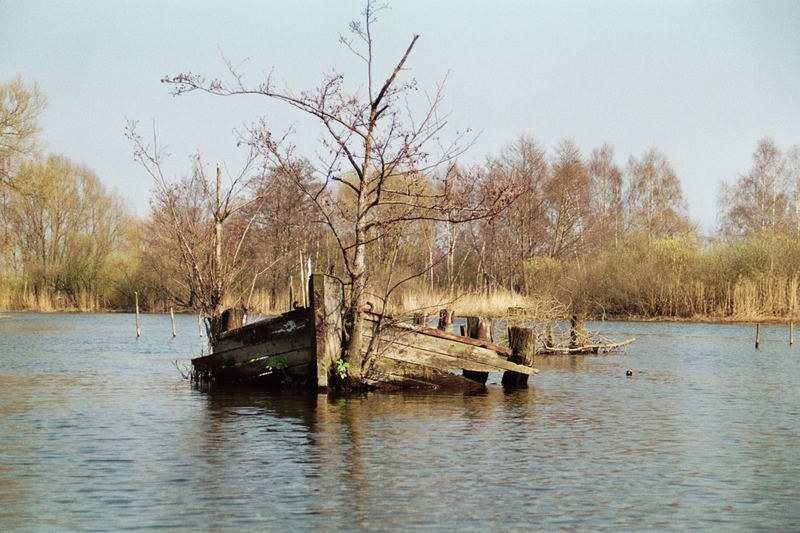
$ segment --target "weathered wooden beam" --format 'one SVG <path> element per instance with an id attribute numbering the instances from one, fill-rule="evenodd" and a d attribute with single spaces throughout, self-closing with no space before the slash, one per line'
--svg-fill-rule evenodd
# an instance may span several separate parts
<path id="1" fill-rule="evenodd" d="M 314 339 L 314 350 L 316 365 L 316 379 L 318 391 L 323 392 L 328 389 L 328 378 L 332 364 L 341 357 L 343 338 L 343 325 L 342 321 L 344 300 L 343 286 L 338 279 L 318 273 L 314 273 L 309 282 L 309 291 L 313 315 Z"/>
<path id="2" fill-rule="evenodd" d="M 384 358 L 376 360 L 365 380 L 367 384 L 380 387 L 384 389 L 442 389 L 466 391 L 477 391 L 483 389 L 483 385 L 458 375 L 424 365 L 406 362 L 399 362 Z"/>
<path id="3" fill-rule="evenodd" d="M 493 349 L 461 341 L 475 341 L 463 337 L 448 335 L 451 339 L 439 335 L 429 334 L 429 332 L 442 333 L 431 329 L 422 332 L 401 323 L 385 326 L 382 331 L 376 359 L 385 358 L 403 362 L 426 365 L 443 370 L 451 370 L 464 369 L 481 372 L 512 370 L 535 376 L 538 370 L 513 363 L 502 357 Z M 367 338 L 371 338 L 374 333 L 375 325 L 372 321 L 368 329 Z"/>
<path id="4" fill-rule="evenodd" d="M 283 337 L 257 343 L 257 351 L 255 345 L 241 345 L 225 350 L 218 350 L 210 355 L 193 359 L 193 364 L 196 368 L 204 370 L 212 370 L 222 367 L 275 356 L 280 356 L 290 353 L 304 353 L 307 359 L 311 359 L 313 355 L 313 346 L 310 334 L 310 328 L 309 333 L 300 335 Z"/>
<path id="5" fill-rule="evenodd" d="M 426 335 L 455 341 L 462 344 L 467 344 L 475 346 L 487 348 L 499 354 L 507 357 L 512 355 L 512 351 L 508 348 L 497 345 L 485 340 L 476 339 L 432 328 L 416 326 L 402 322 L 394 322 L 391 327 L 398 329 L 405 329 L 422 333 Z M 367 319 L 372 319 L 368 315 Z M 373 315 L 375 318 L 377 315 Z"/>

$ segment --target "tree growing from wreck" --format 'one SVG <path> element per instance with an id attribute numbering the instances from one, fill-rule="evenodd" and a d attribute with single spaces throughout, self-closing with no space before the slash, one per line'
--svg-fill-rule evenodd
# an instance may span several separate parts
<path id="1" fill-rule="evenodd" d="M 341 43 L 363 61 L 365 81 L 355 89 L 349 89 L 342 73 L 327 74 L 317 89 L 297 93 L 277 88 L 270 76 L 258 86 L 246 86 L 240 72 L 228 61 L 228 80 L 214 79 L 209 81 L 193 72 L 166 77 L 161 81 L 173 85 L 175 95 L 199 90 L 214 95 L 259 95 L 292 107 L 317 121 L 324 133 L 322 144 L 327 154 L 315 168 L 315 181 L 309 182 L 296 170 L 294 148 L 285 138 L 275 139 L 263 119 L 251 128 L 247 140 L 284 171 L 313 203 L 337 243 L 345 270 L 348 293 L 345 305 L 345 329 L 344 352 L 351 377 L 360 379 L 364 353 L 362 338 L 369 275 L 374 266 L 368 264 L 368 247 L 410 221 L 438 221 L 459 222 L 492 216 L 514 199 L 516 190 L 501 182 L 485 183 L 456 172 L 455 157 L 462 152 L 463 135 L 455 134 L 452 143 L 440 142 L 448 117 L 440 114 L 443 84 L 439 84 L 417 114 L 410 109 L 417 87 L 416 81 L 406 79 L 408 60 L 420 36 L 413 35 L 408 46 L 383 82 L 379 81 L 373 49 L 373 27 L 378 9 L 368 0 L 361 21 L 350 23 L 351 39 L 340 38 Z M 346 211 L 335 198 L 341 189 L 349 190 L 354 202 Z"/>

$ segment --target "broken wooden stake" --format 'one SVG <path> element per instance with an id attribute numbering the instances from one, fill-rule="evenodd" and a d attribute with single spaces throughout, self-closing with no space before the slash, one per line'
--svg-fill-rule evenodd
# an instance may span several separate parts
<path id="1" fill-rule="evenodd" d="M 493 323 L 492 319 L 480 317 L 467 317 L 466 336 L 475 339 L 493 342 L 492 335 Z M 488 378 L 488 372 L 473 371 L 467 370 L 462 370 L 463 376 L 480 383 L 485 384 Z"/>
<path id="2" fill-rule="evenodd" d="M 536 335 L 534 330 L 530 328 L 516 327 L 508 327 L 508 334 L 509 345 L 513 353 L 509 360 L 510 361 L 521 365 L 532 366 L 536 349 Z M 509 370 L 504 372 L 501 383 L 504 387 L 511 388 L 523 388 L 527 387 L 528 379 L 528 375 Z"/>

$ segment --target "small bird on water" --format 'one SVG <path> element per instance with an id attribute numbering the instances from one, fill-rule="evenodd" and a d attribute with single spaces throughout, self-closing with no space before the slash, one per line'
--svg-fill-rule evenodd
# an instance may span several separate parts
<path id="1" fill-rule="evenodd" d="M 632 377 L 633 373 L 631 369 L 628 369 L 626 372 L 626 376 L 630 377 L 631 375 Z"/>

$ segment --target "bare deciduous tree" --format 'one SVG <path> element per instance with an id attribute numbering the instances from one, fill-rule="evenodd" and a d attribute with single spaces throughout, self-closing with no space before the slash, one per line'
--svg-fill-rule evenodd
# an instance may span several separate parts
<path id="1" fill-rule="evenodd" d="M 760 140 L 756 149 L 753 153 L 753 165 L 747 173 L 740 176 L 734 185 L 722 184 L 719 197 L 722 231 L 729 236 L 740 236 L 762 231 L 781 231 L 786 228 L 789 197 L 786 190 L 787 182 L 785 158 L 772 139 L 765 138 Z"/>
<path id="2" fill-rule="evenodd" d="M 134 158 L 151 176 L 155 186 L 151 212 L 150 237 L 153 242 L 160 244 L 155 250 L 158 255 L 151 257 L 159 268 L 168 268 L 174 286 L 167 285 L 173 299 L 180 304 L 201 309 L 206 318 L 209 337 L 214 341 L 224 330 L 223 309 L 237 304 L 244 305 L 254 277 L 259 276 L 282 258 L 274 258 L 266 264 L 256 258 L 246 256 L 244 247 L 253 222 L 260 210 L 252 209 L 247 217 L 240 216 L 247 208 L 260 201 L 265 193 L 262 188 L 261 195 L 249 195 L 251 185 L 257 174 L 251 169 L 257 155 L 251 151 L 240 172 L 223 187 L 221 166 L 217 164 L 214 178 L 208 177 L 199 155 L 193 157 L 190 175 L 174 182 L 165 174 L 163 168 L 164 149 L 159 147 L 154 132 L 152 145 L 144 142 L 136 130 L 136 122 L 129 122 L 125 133 L 134 146 Z"/>
<path id="3" fill-rule="evenodd" d="M 584 214 L 589 204 L 589 177 L 578 148 L 572 140 L 566 140 L 559 143 L 546 189 L 549 222 L 551 231 L 550 256 L 556 258 L 575 254 L 578 250 L 584 224 Z"/>
<path id="4" fill-rule="evenodd" d="M 655 149 L 650 149 L 640 159 L 630 156 L 628 167 L 628 182 L 626 200 L 629 229 L 643 228 L 648 240 L 656 239 L 665 236 L 676 236 L 692 230 L 692 225 L 688 217 L 688 209 L 679 180 L 665 156 Z"/>
<path id="5" fill-rule="evenodd" d="M 443 85 L 438 85 L 419 113 L 413 113 L 411 104 L 417 86 L 414 80 L 405 80 L 408 60 L 419 38 L 416 34 L 383 83 L 379 81 L 373 49 L 373 28 L 378 10 L 372 1 L 368 1 L 361 21 L 350 23 L 352 39 L 340 39 L 364 63 L 364 84 L 349 90 L 343 74 L 333 73 L 326 76 L 318 88 L 300 93 L 278 89 L 271 78 L 254 87 L 244 85 L 243 76 L 228 62 L 229 82 L 216 79 L 210 81 L 191 73 L 165 77 L 163 81 L 172 84 L 176 95 L 197 90 L 217 95 L 256 94 L 289 106 L 317 120 L 325 135 L 322 144 L 328 155 L 315 168 L 315 179 L 310 186 L 297 175 L 293 145 L 273 137 L 263 120 L 252 128 L 249 141 L 286 173 L 313 203 L 337 242 L 348 281 L 349 291 L 345 314 L 345 357 L 355 380 L 360 379 L 363 360 L 362 338 L 368 279 L 368 246 L 380 239 L 393 227 L 415 220 L 443 220 L 460 221 L 489 216 L 505 206 L 513 197 L 513 192 L 499 184 L 486 190 L 480 204 L 471 204 L 454 195 L 452 172 L 432 173 L 460 153 L 461 136 L 456 135 L 452 143 L 440 144 L 447 117 L 439 114 Z M 355 200 L 351 208 L 344 212 L 334 200 L 338 188 L 348 189 Z M 434 187 L 423 186 L 430 179 L 437 179 Z"/>
<path id="6" fill-rule="evenodd" d="M 587 167 L 589 174 L 591 185 L 590 207 L 587 214 L 589 235 L 586 240 L 589 246 L 595 249 L 612 238 L 616 246 L 622 227 L 622 196 L 623 174 L 614 161 L 613 148 L 605 142 L 600 148 L 592 151 Z"/>

